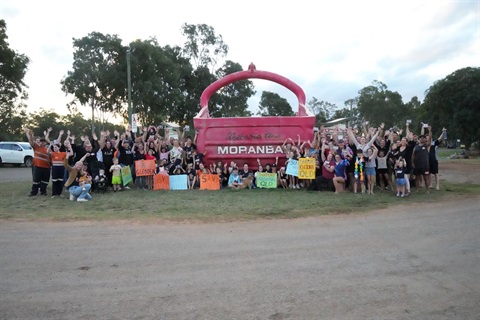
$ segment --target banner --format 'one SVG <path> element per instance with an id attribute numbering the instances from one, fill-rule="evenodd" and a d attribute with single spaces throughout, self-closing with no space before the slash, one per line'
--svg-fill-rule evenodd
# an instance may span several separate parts
<path id="1" fill-rule="evenodd" d="M 183 175 L 173 175 L 169 176 L 170 182 L 170 190 L 186 190 L 188 189 L 187 180 L 188 178 L 186 174 L 181 174 Z"/>
<path id="2" fill-rule="evenodd" d="M 123 186 L 125 186 L 132 181 L 133 181 L 131 173 L 130 168 L 129 166 L 123 166 L 121 170 L 122 180 Z"/>
<path id="3" fill-rule="evenodd" d="M 201 174 L 199 175 L 200 179 L 200 190 L 219 190 L 220 186 L 219 175 L 215 174 Z"/>
<path id="4" fill-rule="evenodd" d="M 257 188 L 277 188 L 277 175 L 276 173 L 272 173 L 258 172 L 257 176 L 256 183 Z"/>
<path id="5" fill-rule="evenodd" d="M 300 158 L 298 164 L 298 178 L 301 179 L 315 179 L 315 158 Z"/>
<path id="6" fill-rule="evenodd" d="M 170 190 L 170 182 L 169 175 L 167 174 L 156 174 L 158 175 L 154 175 L 154 190 Z"/>
<path id="7" fill-rule="evenodd" d="M 156 160 L 138 160 L 136 161 L 135 162 L 135 170 L 136 176 L 153 176 L 155 173 L 156 168 L 155 161 Z"/>
<path id="8" fill-rule="evenodd" d="M 298 177 L 298 160 L 289 159 L 287 164 L 286 173 L 286 174 L 296 176 Z"/>

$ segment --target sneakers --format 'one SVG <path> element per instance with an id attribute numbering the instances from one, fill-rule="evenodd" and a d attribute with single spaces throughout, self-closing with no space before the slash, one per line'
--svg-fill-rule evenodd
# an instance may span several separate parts
<path id="1" fill-rule="evenodd" d="M 130 189 L 132 189 L 128 186 L 123 187 L 128 190 Z"/>
<path id="2" fill-rule="evenodd" d="M 396 195 L 398 197 L 400 197 L 400 192 L 397 192 Z"/>
<path id="3" fill-rule="evenodd" d="M 69 200 L 72 201 L 73 201 L 77 200 L 75 196 L 72 194 L 70 194 L 70 196 Z"/>
<path id="4" fill-rule="evenodd" d="M 87 202 L 88 200 L 84 198 L 79 198 L 78 197 L 77 202 Z"/>

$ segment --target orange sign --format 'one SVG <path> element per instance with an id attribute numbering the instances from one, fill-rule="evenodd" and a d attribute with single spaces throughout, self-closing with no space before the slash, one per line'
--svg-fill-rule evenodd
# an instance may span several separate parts
<path id="1" fill-rule="evenodd" d="M 156 167 L 155 162 L 154 160 L 137 160 L 139 161 L 135 161 L 135 170 L 136 176 L 151 176 L 155 174 Z"/>
<path id="2" fill-rule="evenodd" d="M 170 186 L 169 175 L 165 174 L 156 174 L 158 175 L 154 175 L 154 190 L 170 190 Z"/>
<path id="3" fill-rule="evenodd" d="M 219 190 L 220 188 L 219 175 L 215 174 L 200 174 L 200 190 Z"/>

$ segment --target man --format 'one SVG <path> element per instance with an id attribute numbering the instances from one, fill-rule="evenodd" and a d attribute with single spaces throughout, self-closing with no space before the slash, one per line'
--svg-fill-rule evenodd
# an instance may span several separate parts
<path id="1" fill-rule="evenodd" d="M 50 149 L 46 147 L 47 141 L 43 138 L 36 143 L 34 139 L 32 130 L 26 128 L 25 132 L 29 142 L 32 147 L 34 151 L 33 166 L 33 179 L 32 188 L 29 196 L 36 196 L 40 188 L 40 195 L 46 196 L 47 192 L 46 188 L 47 188 L 50 178 L 51 161 L 50 154 Z"/>
<path id="2" fill-rule="evenodd" d="M 429 192 L 430 179 L 429 164 L 429 147 L 427 144 L 427 137 L 423 134 L 419 136 L 419 142 L 414 148 L 412 154 L 412 166 L 416 177 L 415 182 L 416 188 L 418 192 L 418 189 L 421 177 L 423 177 L 427 195 Z"/>
<path id="3" fill-rule="evenodd" d="M 252 171 L 248 169 L 250 168 L 246 162 L 243 166 L 243 170 L 241 171 L 240 171 L 239 175 L 241 176 L 242 180 L 246 178 L 251 178 L 252 180 L 252 187 L 255 187 L 254 180 L 254 176 Z"/>

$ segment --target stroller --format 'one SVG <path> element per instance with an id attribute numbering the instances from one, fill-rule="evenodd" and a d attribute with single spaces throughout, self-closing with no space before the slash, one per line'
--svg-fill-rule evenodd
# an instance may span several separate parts
<path id="1" fill-rule="evenodd" d="M 89 164 L 89 169 L 91 173 L 92 177 L 92 191 L 96 191 L 98 192 L 102 191 L 103 193 L 108 190 L 108 180 L 104 163 L 100 161 L 94 161 Z"/>

